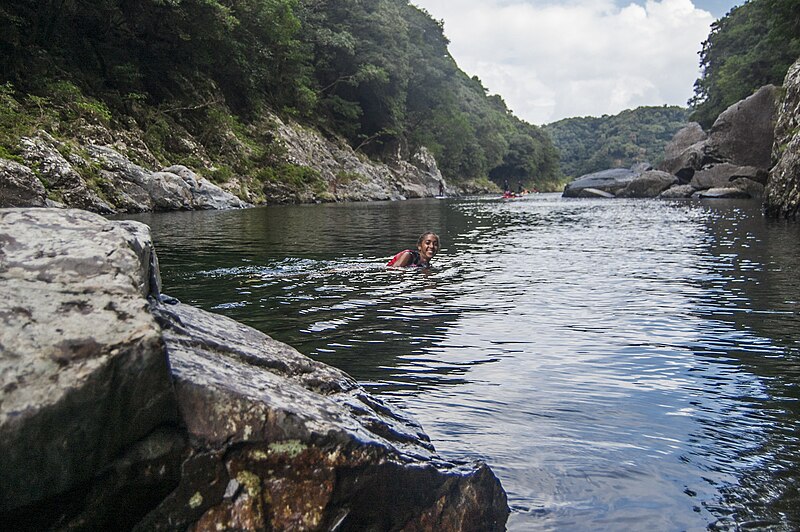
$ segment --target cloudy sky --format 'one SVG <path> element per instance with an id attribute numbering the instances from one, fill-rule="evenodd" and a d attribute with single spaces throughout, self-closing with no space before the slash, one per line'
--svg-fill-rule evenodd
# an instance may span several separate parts
<path id="1" fill-rule="evenodd" d="M 416 5 L 425 9 L 436 19 L 444 21 L 444 33 L 451 41 L 449 50 L 459 65 L 468 75 L 477 75 L 491 93 L 501 95 L 515 115 L 533 124 L 542 124 L 573 116 L 600 116 L 643 105 L 685 105 L 693 93 L 693 84 L 699 74 L 699 48 L 709 33 L 711 23 L 745 0 L 410 0 Z"/>

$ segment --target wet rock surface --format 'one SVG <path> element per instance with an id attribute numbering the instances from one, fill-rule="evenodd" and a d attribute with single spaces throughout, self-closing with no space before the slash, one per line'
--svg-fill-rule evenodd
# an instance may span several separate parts
<path id="1" fill-rule="evenodd" d="M 346 373 L 307 358 L 295 350 L 233 320 L 161 297 L 157 268 L 147 226 L 131 222 L 112 222 L 86 211 L 47 209 L 0 209 L 0 281 L 5 295 L 0 311 L 4 324 L 0 337 L 3 400 L 0 404 L 0 450 L 4 459 L 0 497 L 0 520 L 15 529 L 267 530 L 503 530 L 509 512 L 504 490 L 485 463 L 451 463 L 441 459 L 419 425 L 363 391 Z"/>

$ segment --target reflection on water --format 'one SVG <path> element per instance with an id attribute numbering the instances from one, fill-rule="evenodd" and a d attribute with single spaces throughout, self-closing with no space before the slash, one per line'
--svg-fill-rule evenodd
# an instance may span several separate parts
<path id="1" fill-rule="evenodd" d="M 800 227 L 763 220 L 754 202 L 684 202 L 573 200 L 542 194 L 511 201 L 483 198 L 335 205 L 270 207 L 230 212 L 202 212 L 139 216 L 153 227 L 165 289 L 170 295 L 253 326 L 315 358 L 344 369 L 373 391 L 419 418 L 440 453 L 449 458 L 484 458 L 501 478 L 513 509 L 509 529 L 605 530 L 794 529 L 800 527 L 798 400 L 800 369 L 798 301 L 800 297 Z M 386 270 L 383 265 L 394 252 L 408 247 L 428 228 L 442 235 L 442 249 L 431 272 Z"/>

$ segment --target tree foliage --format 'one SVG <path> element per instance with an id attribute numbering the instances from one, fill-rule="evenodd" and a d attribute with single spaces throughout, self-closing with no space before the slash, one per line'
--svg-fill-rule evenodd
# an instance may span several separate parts
<path id="1" fill-rule="evenodd" d="M 695 82 L 694 95 L 689 103 L 693 110 L 691 119 L 708 128 L 721 112 L 731 105 L 749 96 L 760 87 L 769 84 L 781 85 L 789 66 L 800 56 L 800 3 L 796 0 L 752 0 L 734 8 L 724 17 L 714 23 L 708 39 L 703 43 L 700 55 L 701 77 Z"/>
<path id="2" fill-rule="evenodd" d="M 612 116 L 567 118 L 542 127 L 552 138 L 561 155 L 561 168 L 565 174 L 574 177 L 610 168 L 629 167 L 636 163 L 647 162 L 655 165 L 663 158 L 665 146 L 679 129 L 686 125 L 688 114 L 688 109 L 674 106 L 642 107 L 632 110 L 627 110 Z"/>
<path id="3" fill-rule="evenodd" d="M 8 82 L 20 93 L 45 97 L 54 80 L 70 81 L 87 96 L 107 105 L 114 116 L 123 115 L 142 105 L 159 112 L 136 114 L 146 131 L 164 123 L 164 111 L 191 134 L 209 137 L 216 133 L 208 126 L 222 120 L 240 125 L 243 131 L 267 109 L 302 121 L 332 136 L 344 138 L 354 148 L 376 159 L 407 155 L 424 145 L 434 153 L 445 176 L 452 181 L 512 175 L 526 182 L 553 181 L 559 177 L 557 155 L 548 137 L 538 128 L 513 117 L 500 96 L 488 95 L 480 80 L 463 74 L 449 53 L 442 23 L 404 0 L 48 0 L 6 0 L 0 7 L 0 83 Z"/>

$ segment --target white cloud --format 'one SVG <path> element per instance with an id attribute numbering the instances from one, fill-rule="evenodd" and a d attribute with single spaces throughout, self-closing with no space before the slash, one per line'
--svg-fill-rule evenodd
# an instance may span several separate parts
<path id="1" fill-rule="evenodd" d="M 691 0 L 651 0 L 619 6 L 612 0 L 574 0 L 570 1 L 540 0 L 411 0 L 425 9 L 435 18 L 444 20 L 445 33 L 451 42 L 450 50 L 461 68 L 470 75 L 477 75 L 491 93 L 500 94 L 516 115 L 532 123 L 541 124 L 572 116 L 612 114 L 641 105 L 685 105 L 698 74 L 699 51 L 702 41 L 706 39 L 714 18 L 709 12 L 697 8 Z"/>

